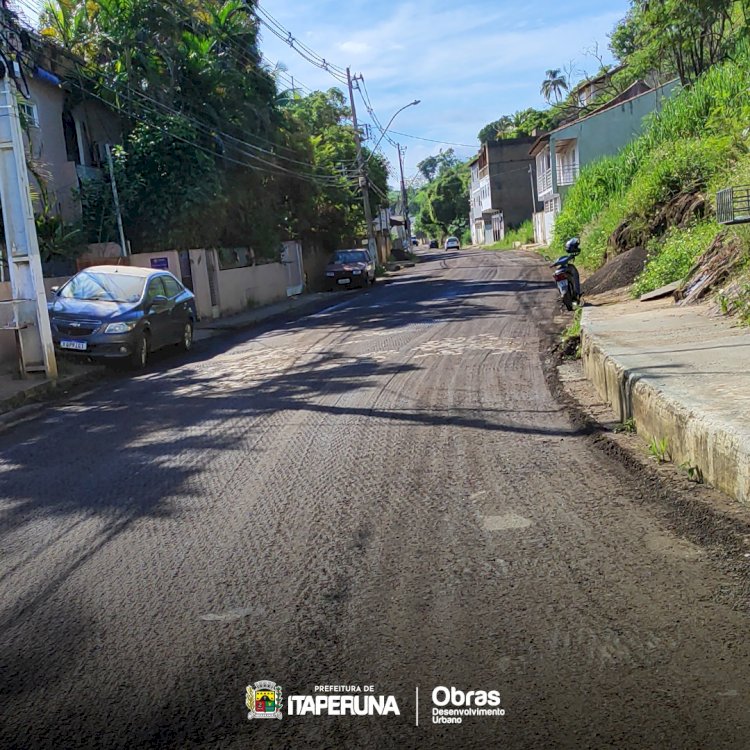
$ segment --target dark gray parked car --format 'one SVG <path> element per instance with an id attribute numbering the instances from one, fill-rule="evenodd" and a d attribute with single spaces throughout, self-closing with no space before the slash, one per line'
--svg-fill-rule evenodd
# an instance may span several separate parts
<path id="1" fill-rule="evenodd" d="M 185 352 L 192 347 L 196 312 L 194 296 L 171 274 L 165 271 L 123 266 L 93 266 L 80 272 L 59 289 L 53 290 L 54 296 L 48 307 L 55 347 L 58 352 L 84 357 L 110 364 L 125 363 L 137 368 L 145 367 L 150 352 L 168 345 L 179 345 Z"/>

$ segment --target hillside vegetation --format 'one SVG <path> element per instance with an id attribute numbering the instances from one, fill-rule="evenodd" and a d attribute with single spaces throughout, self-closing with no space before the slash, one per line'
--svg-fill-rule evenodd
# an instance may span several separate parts
<path id="1" fill-rule="evenodd" d="M 567 196 L 564 207 L 556 221 L 553 248 L 560 252 L 567 238 L 579 235 L 582 244 L 581 265 L 593 271 L 612 257 L 635 247 L 648 247 L 648 263 L 632 289 L 638 295 L 686 277 L 721 232 L 722 242 L 743 246 L 739 260 L 734 262 L 735 276 L 741 278 L 750 257 L 750 235 L 745 227 L 723 228 L 715 220 L 715 193 L 724 187 L 750 184 L 750 44 L 741 29 L 724 60 L 701 71 L 649 119 L 642 135 L 615 155 L 585 167 Z M 741 303 L 743 285 L 735 282 L 735 307 Z"/>

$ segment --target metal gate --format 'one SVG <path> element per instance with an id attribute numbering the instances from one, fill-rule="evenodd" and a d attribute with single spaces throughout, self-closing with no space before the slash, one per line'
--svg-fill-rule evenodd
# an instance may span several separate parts
<path id="1" fill-rule="evenodd" d="M 286 266 L 287 272 L 287 296 L 293 296 L 303 293 L 305 284 L 302 251 L 301 245 L 298 241 L 283 242 L 282 263 Z"/>

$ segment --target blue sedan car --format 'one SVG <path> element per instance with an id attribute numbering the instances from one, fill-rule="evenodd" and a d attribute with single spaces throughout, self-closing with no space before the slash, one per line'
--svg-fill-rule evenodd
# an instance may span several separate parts
<path id="1" fill-rule="evenodd" d="M 187 352 L 192 347 L 195 322 L 197 318 L 194 295 L 182 285 L 178 279 L 166 271 L 124 266 L 93 266 L 80 272 L 58 289 L 53 289 L 54 298 L 47 304 L 56 351 L 111 364 L 125 363 L 135 368 L 145 368 L 150 352 L 169 345 L 177 345 Z"/>

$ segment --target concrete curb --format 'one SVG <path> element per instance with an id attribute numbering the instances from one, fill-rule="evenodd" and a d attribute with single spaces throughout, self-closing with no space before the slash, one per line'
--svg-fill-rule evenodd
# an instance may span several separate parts
<path id="1" fill-rule="evenodd" d="M 281 308 L 277 308 L 266 314 L 261 313 L 262 308 L 258 309 L 259 315 L 239 318 L 234 321 L 227 319 L 222 323 L 220 318 L 205 325 L 198 325 L 196 333 L 200 332 L 201 336 L 196 338 L 196 342 L 234 333 L 268 323 L 286 319 L 297 319 L 324 309 L 346 294 L 345 292 L 337 294 L 335 292 L 289 304 Z"/>
<path id="2" fill-rule="evenodd" d="M 614 409 L 621 423 L 633 418 L 639 434 L 648 441 L 667 439 L 670 456 L 675 464 L 699 468 L 705 481 L 744 504 L 750 505 L 750 444 L 743 433 L 737 430 L 736 426 L 703 413 L 686 399 L 679 400 L 650 382 L 648 369 L 627 369 L 615 356 L 611 355 L 588 329 L 584 310 L 581 337 L 581 354 L 584 374 L 595 386 L 599 394 Z"/>
<path id="3" fill-rule="evenodd" d="M 94 367 L 91 371 L 78 373 L 62 377 L 55 381 L 44 381 L 31 386 L 13 396 L 0 401 L 0 432 L 14 425 L 32 418 L 48 407 L 48 401 L 56 395 L 89 383 L 97 382 L 104 374 L 101 368 Z"/>

